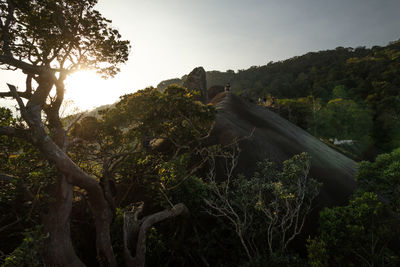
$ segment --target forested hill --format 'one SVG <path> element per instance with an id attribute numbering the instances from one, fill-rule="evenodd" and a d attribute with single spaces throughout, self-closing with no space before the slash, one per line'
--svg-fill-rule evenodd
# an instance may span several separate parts
<path id="1" fill-rule="evenodd" d="M 363 140 L 364 147 L 371 147 L 379 152 L 392 150 L 400 145 L 400 119 L 398 115 L 400 111 L 400 41 L 394 41 L 383 47 L 377 46 L 370 48 L 361 47 L 353 48 L 336 47 L 336 49 L 309 53 L 282 61 L 269 63 L 263 66 L 253 66 L 246 70 L 220 72 L 216 71 L 207 71 L 207 86 L 224 85 L 229 81 L 233 92 L 254 100 L 265 97 L 269 98 L 273 96 L 280 100 L 281 107 L 286 106 L 291 113 L 287 118 L 318 137 L 327 138 L 335 138 L 339 134 L 341 139 Z M 343 134 L 348 129 L 339 129 L 338 133 L 332 133 L 332 129 L 325 128 L 320 124 L 335 124 L 342 125 L 344 118 L 340 118 L 334 122 L 326 122 L 311 121 L 315 118 L 316 102 L 318 111 L 325 116 L 334 109 L 344 110 L 349 107 L 348 113 L 355 113 L 355 111 L 364 111 L 360 118 L 354 118 L 355 121 L 372 121 L 363 125 L 356 126 L 357 131 L 363 131 L 363 136 L 358 133 Z M 161 82 L 158 86 L 159 90 L 172 83 L 182 84 L 186 77 Z M 330 114 L 334 117 L 344 116 L 349 118 L 348 114 Z M 300 98 L 312 97 L 312 101 Z M 320 131 L 316 131 L 316 125 L 319 126 Z M 290 99 L 290 101 L 283 101 L 283 99 Z M 351 126 L 352 122 L 346 123 Z"/>
<path id="2" fill-rule="evenodd" d="M 351 95 L 365 99 L 374 94 L 397 94 L 400 87 L 400 42 L 395 42 L 385 47 L 376 46 L 370 49 L 364 47 L 348 48 L 339 47 L 334 50 L 312 52 L 280 62 L 271 62 L 264 66 L 254 67 L 240 71 L 232 77 L 230 81 L 233 91 L 245 93 L 251 96 L 258 97 L 269 93 L 280 98 L 292 98 L 312 95 L 327 101 L 331 98 L 333 89 L 337 86 L 344 86 Z M 226 82 L 215 78 L 217 73 L 211 72 L 210 77 L 210 87 L 214 83 Z M 221 75 L 221 78 L 227 76 Z"/>
<path id="3" fill-rule="evenodd" d="M 215 71 L 207 71 L 207 83 L 209 87 L 216 85 L 223 85 L 230 81 L 233 92 L 244 93 L 250 96 L 258 97 L 267 94 L 271 94 L 277 97 L 285 98 L 304 97 L 310 95 L 328 100 L 331 96 L 333 88 L 338 85 L 343 85 L 350 91 L 364 99 L 372 93 L 378 92 L 384 86 L 379 82 L 385 82 L 385 92 L 390 88 L 397 90 L 400 86 L 400 41 L 395 41 L 384 47 L 376 46 L 369 49 L 364 47 L 350 48 L 338 47 L 334 50 L 327 50 L 316 52 L 311 52 L 304 55 L 277 62 L 271 62 L 263 66 L 253 66 L 246 70 L 240 70 L 236 72 L 229 70 L 225 72 Z M 175 78 L 161 82 L 157 87 L 162 90 L 168 85 L 174 83 L 178 84 L 183 83 L 186 75 L 181 78 Z"/>

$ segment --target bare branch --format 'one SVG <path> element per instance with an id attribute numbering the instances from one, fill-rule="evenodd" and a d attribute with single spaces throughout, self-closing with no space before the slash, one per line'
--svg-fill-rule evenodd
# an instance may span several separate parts
<path id="1" fill-rule="evenodd" d="M 32 74 L 28 74 L 27 76 L 26 83 L 26 88 L 25 92 L 23 92 L 17 91 L 18 96 L 23 97 L 21 98 L 29 99 L 32 95 L 32 80 L 34 76 Z M 14 97 L 14 94 L 11 92 L 0 92 L 0 98 L 7 97 Z"/>
<path id="2" fill-rule="evenodd" d="M 246 241 L 247 237 L 245 232 L 251 222 L 246 218 L 250 217 L 248 209 L 245 207 L 238 208 L 233 205 L 230 196 L 231 192 L 230 183 L 233 177 L 233 172 L 237 165 L 240 150 L 236 139 L 232 146 L 227 147 L 230 151 L 222 150 L 215 154 L 215 152 L 209 154 L 209 160 L 210 168 L 207 177 L 209 181 L 209 187 L 215 196 L 215 199 L 202 199 L 211 210 L 206 210 L 207 213 L 216 217 L 223 217 L 229 220 L 234 227 L 236 233 L 239 238 L 249 260 L 253 259 L 252 258 L 249 245 Z M 216 180 L 215 158 L 223 158 L 225 162 L 225 183 L 219 184 Z M 250 205 L 250 203 L 243 203 L 243 206 Z"/>
<path id="3" fill-rule="evenodd" d="M 18 94 L 15 86 L 7 83 L 8 86 L 13 96 L 16 100 L 21 110 L 21 112 L 24 111 L 25 113 L 25 106 L 22 100 Z"/>

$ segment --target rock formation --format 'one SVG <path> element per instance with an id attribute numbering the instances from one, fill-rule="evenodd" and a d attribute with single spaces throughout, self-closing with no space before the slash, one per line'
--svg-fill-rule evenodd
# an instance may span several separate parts
<path id="1" fill-rule="evenodd" d="M 231 93 L 224 92 L 216 96 L 212 101 L 218 111 L 215 125 L 210 138 L 210 143 L 226 145 L 231 143 L 237 138 L 243 140 L 239 142 L 241 152 L 236 173 L 242 173 L 249 177 L 253 174 L 257 162 L 267 158 L 278 163 L 282 162 L 301 152 L 307 152 L 311 157 L 311 163 L 310 176 L 323 183 L 317 203 L 319 207 L 345 204 L 357 186 L 354 177 L 356 170 L 356 163 L 352 160 L 334 150 L 302 129 L 276 114 L 263 107 L 245 101 Z M 253 132 L 250 137 L 241 139 L 248 136 Z"/>
<path id="2" fill-rule="evenodd" d="M 183 85 L 185 87 L 190 91 L 199 91 L 201 94 L 201 100 L 204 104 L 208 102 L 208 97 L 206 77 L 206 73 L 203 67 L 198 67 L 192 70 L 192 71 L 187 77 Z"/>

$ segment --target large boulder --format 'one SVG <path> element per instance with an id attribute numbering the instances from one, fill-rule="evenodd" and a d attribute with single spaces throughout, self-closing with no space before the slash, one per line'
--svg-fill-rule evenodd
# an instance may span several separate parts
<path id="1" fill-rule="evenodd" d="M 323 183 L 317 202 L 317 206 L 321 207 L 345 204 L 357 187 L 354 178 L 356 171 L 356 162 L 339 153 L 308 133 L 277 114 L 263 107 L 248 102 L 230 92 L 224 92 L 214 97 L 213 102 L 218 111 L 216 121 L 209 140 L 210 144 L 217 144 L 228 145 L 236 140 L 240 140 L 239 145 L 241 151 L 236 171 L 250 177 L 254 172 L 257 162 L 267 158 L 278 163 L 282 162 L 301 152 L 307 152 L 311 157 L 310 176 Z"/>
<path id="2" fill-rule="evenodd" d="M 206 73 L 203 67 L 198 67 L 192 70 L 192 71 L 187 77 L 183 85 L 185 87 L 190 91 L 199 91 L 201 95 L 200 95 L 202 103 L 207 103 L 208 101 L 207 83 L 206 80 Z"/>

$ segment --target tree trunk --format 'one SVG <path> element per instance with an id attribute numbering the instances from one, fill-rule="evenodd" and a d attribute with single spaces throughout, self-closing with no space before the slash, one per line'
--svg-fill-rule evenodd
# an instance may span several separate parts
<path id="1" fill-rule="evenodd" d="M 46 98 L 50 90 L 52 85 L 50 81 L 52 78 L 47 76 L 42 78 L 36 91 L 25 107 L 24 103 L 18 95 L 15 86 L 8 85 L 21 110 L 21 114 L 26 123 L 28 124 L 30 133 L 29 140 L 33 145 L 41 151 L 45 158 L 57 168 L 59 175 L 57 184 L 58 188 L 55 198 L 55 204 L 50 206 L 48 217 L 45 223 L 48 232 L 50 236 L 47 247 L 49 251 L 45 254 L 49 261 L 56 263 L 49 266 L 76 266 L 66 263 L 71 260 L 79 266 L 84 266 L 74 253 L 70 235 L 70 224 L 69 220 L 72 204 L 73 186 L 77 186 L 87 191 L 94 218 L 96 229 L 96 240 L 97 256 L 99 261 L 102 266 L 117 266 L 113 251 L 111 244 L 110 231 L 111 215 L 110 206 L 106 200 L 102 189 L 97 180 L 90 176 L 77 166 L 65 152 L 65 136 L 60 124 L 58 116 L 52 117 L 52 112 L 58 112 L 56 106 L 50 112 L 51 123 L 54 127 L 52 131 L 55 135 L 55 141 L 48 135 L 41 120 L 41 112 L 45 103 Z"/>
<path id="2" fill-rule="evenodd" d="M 73 186 L 68 183 L 65 176 L 61 175 L 57 186 L 57 190 L 55 194 L 55 202 L 50 204 L 48 212 L 43 219 L 44 229 L 45 233 L 47 233 L 48 237 L 46 241 L 44 257 L 45 263 L 49 266 L 85 266 L 79 259 L 74 250 L 71 239 L 70 230 L 70 217 L 72 205 L 73 190 Z"/>

